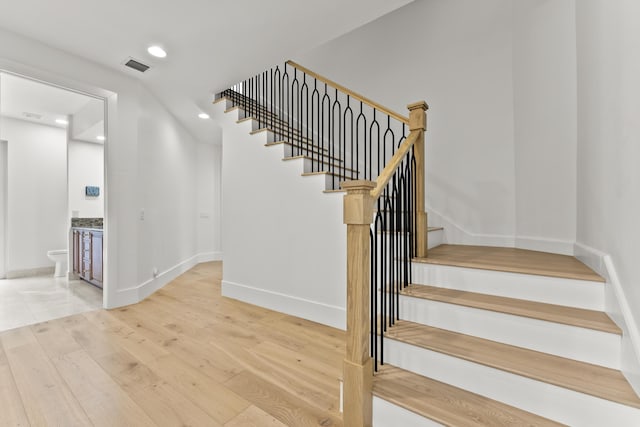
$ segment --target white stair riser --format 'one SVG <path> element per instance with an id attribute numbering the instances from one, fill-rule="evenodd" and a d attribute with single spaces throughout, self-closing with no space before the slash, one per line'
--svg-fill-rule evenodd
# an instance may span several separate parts
<path id="1" fill-rule="evenodd" d="M 440 427 L 443 425 L 396 405 L 383 399 L 373 396 L 373 427 Z"/>
<path id="2" fill-rule="evenodd" d="M 461 359 L 389 339 L 385 339 L 385 362 L 481 395 L 568 425 L 586 427 L 614 426 L 619 427 L 637 427 L 640 423 L 640 410 L 592 396 Z"/>
<path id="3" fill-rule="evenodd" d="M 610 333 L 503 313 L 411 297 L 400 296 L 400 315 L 402 319 L 464 334 L 577 360 L 614 369 L 620 369 L 621 336 Z"/>
<path id="4" fill-rule="evenodd" d="M 604 311 L 604 283 L 515 273 L 420 263 L 414 262 L 413 267 L 413 282 L 417 284 L 423 284 L 440 287 L 514 298 L 600 311 Z"/>

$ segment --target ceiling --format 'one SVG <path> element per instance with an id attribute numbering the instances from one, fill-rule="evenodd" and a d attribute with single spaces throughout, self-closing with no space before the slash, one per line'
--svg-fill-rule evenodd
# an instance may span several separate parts
<path id="1" fill-rule="evenodd" d="M 201 142 L 210 142 L 214 124 L 198 118 L 197 113 L 210 109 L 213 92 L 218 92 L 234 83 L 352 30 L 414 0 L 270 0 L 109 0 L 21 0 L 0 2 L 0 27 L 37 40 L 139 78 L 182 123 Z M 125 68 L 122 64 L 130 56 L 152 67 L 144 74 Z M 168 53 L 167 58 L 159 59 L 152 57 L 145 51 L 150 44 L 161 44 Z"/>
<path id="2" fill-rule="evenodd" d="M 101 110 L 102 101 L 85 95 L 32 80 L 5 73 L 0 73 L 0 115 L 28 121 L 40 124 L 62 128 L 66 128 L 68 125 L 56 123 L 56 119 L 68 119 L 80 111 L 87 109 L 88 105 L 97 103 L 95 110 Z M 97 136 L 104 134 L 103 113 L 98 112 L 94 119 L 73 137 L 75 139 L 98 143 Z"/>

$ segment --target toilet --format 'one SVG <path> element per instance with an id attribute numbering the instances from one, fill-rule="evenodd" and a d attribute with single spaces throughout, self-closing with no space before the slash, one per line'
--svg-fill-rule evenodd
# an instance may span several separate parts
<path id="1" fill-rule="evenodd" d="M 55 266 L 54 277 L 62 277 L 66 276 L 67 272 L 67 259 L 68 251 L 64 249 L 60 250 L 51 250 L 46 253 L 49 259 L 55 262 Z"/>

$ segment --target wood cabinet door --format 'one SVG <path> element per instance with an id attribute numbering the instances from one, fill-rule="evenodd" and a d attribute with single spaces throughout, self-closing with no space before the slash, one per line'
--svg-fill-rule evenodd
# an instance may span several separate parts
<path id="1" fill-rule="evenodd" d="M 80 251 L 81 253 L 80 242 L 81 238 L 80 236 L 81 232 L 77 230 L 73 230 L 73 250 L 72 254 L 73 266 L 73 273 L 78 275 L 81 273 L 80 268 Z"/>
<path id="2" fill-rule="evenodd" d="M 97 284 L 101 286 L 103 279 L 103 232 L 92 232 L 91 241 L 91 278 L 94 282 L 98 282 Z"/>

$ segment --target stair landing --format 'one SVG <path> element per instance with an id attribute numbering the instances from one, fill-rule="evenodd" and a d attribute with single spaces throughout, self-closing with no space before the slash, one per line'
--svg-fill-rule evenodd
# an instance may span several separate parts
<path id="1" fill-rule="evenodd" d="M 479 246 L 457 245 L 444 244 L 429 250 L 427 258 L 415 258 L 415 262 L 499 271 L 583 280 L 605 282 L 603 278 L 576 258 L 571 256 L 548 253 L 514 248 Z"/>

